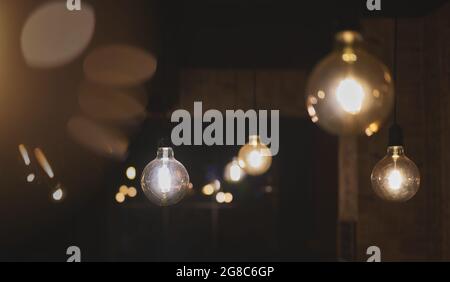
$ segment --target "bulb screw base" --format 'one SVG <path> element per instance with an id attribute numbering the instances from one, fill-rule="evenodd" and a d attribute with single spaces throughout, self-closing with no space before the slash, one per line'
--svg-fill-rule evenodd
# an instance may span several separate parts
<path id="1" fill-rule="evenodd" d="M 390 127 L 389 132 L 389 146 L 403 146 L 403 132 L 401 127 L 397 124 L 394 124 Z"/>

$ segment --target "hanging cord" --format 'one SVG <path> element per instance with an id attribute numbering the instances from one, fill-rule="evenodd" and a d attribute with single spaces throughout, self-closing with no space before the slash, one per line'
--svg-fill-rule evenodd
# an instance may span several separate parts
<path id="1" fill-rule="evenodd" d="M 397 16 L 395 16 L 394 23 L 394 44 L 393 65 L 393 69 L 394 89 L 394 124 L 397 124 L 398 106 L 398 101 L 397 97 L 398 93 L 398 85 L 397 87 L 398 81 L 398 68 L 397 63 L 398 57 L 397 59 L 398 53 L 398 20 Z"/>
<path id="2" fill-rule="evenodd" d="M 394 44 L 393 65 L 393 69 L 394 91 L 394 118 L 393 123 L 389 131 L 389 146 L 403 146 L 403 133 L 401 128 L 398 123 L 398 97 L 397 99 L 398 91 L 398 61 L 398 19 L 395 15 L 394 24 Z"/>

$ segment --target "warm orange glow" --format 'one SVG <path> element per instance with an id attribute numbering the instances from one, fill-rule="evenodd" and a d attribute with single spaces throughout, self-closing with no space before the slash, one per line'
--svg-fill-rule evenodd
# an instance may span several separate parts
<path id="1" fill-rule="evenodd" d="M 42 168 L 51 179 L 54 178 L 54 173 L 45 155 L 41 149 L 40 148 L 36 148 L 34 151 L 36 159 L 38 160 L 38 162 Z"/>

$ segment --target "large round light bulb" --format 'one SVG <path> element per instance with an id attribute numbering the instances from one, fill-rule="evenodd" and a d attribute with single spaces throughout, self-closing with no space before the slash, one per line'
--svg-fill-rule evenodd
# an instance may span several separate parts
<path id="1" fill-rule="evenodd" d="M 174 154 L 172 148 L 166 147 L 158 149 L 157 155 L 156 159 L 149 163 L 144 169 L 141 180 L 141 185 L 145 194 L 150 201 L 160 206 L 166 206 L 178 203 L 185 195 L 189 188 L 189 184 L 190 182 L 188 172 L 184 166 L 174 158 Z"/>
<path id="2" fill-rule="evenodd" d="M 232 183 L 236 183 L 241 181 L 245 176 L 245 171 L 240 167 L 239 162 L 237 158 L 234 158 L 231 162 L 226 165 L 224 172 L 224 177 L 225 181 Z"/>
<path id="3" fill-rule="evenodd" d="M 373 135 L 390 114 L 393 105 L 394 95 L 392 77 L 386 66 L 362 48 L 362 38 L 359 33 L 351 31 L 345 31 L 336 34 L 336 48 L 315 67 L 308 81 L 306 97 L 307 110 L 313 122 L 332 134 L 339 135 L 354 135 L 365 133 L 369 136 Z"/>
<path id="4" fill-rule="evenodd" d="M 265 144 L 261 143 L 259 136 L 255 135 L 249 137 L 249 143 L 245 145 L 240 149 L 238 158 L 239 160 L 239 165 L 244 169 L 247 174 L 254 176 L 262 175 L 268 171 L 270 167 L 272 162 L 272 158 L 271 153 L 269 149 Z"/>
<path id="5" fill-rule="evenodd" d="M 389 146 L 387 154 L 381 161 L 377 163 L 372 172 L 371 178 L 372 186 L 377 195 L 383 199 L 389 201 L 396 201 L 400 202 L 410 200 L 417 192 L 420 185 L 420 173 L 417 167 L 404 153 L 404 148 L 401 146 Z"/>

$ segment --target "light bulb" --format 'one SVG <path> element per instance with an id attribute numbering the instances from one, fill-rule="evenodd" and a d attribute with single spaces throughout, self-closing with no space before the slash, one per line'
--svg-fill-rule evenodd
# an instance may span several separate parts
<path id="1" fill-rule="evenodd" d="M 372 186 L 377 195 L 383 199 L 389 201 L 396 201 L 400 202 L 410 200 L 417 192 L 420 185 L 420 173 L 417 167 L 404 153 L 404 148 L 401 146 L 389 146 L 387 155 L 381 161 L 377 163 L 372 172 L 371 178 Z"/>
<path id="2" fill-rule="evenodd" d="M 227 182 L 234 183 L 240 182 L 245 176 L 245 171 L 240 167 L 239 162 L 237 158 L 234 158 L 231 162 L 226 165 L 224 172 L 224 178 Z"/>
<path id="3" fill-rule="evenodd" d="M 160 206 L 166 206 L 175 204 L 182 200 L 189 188 L 189 176 L 187 171 L 183 165 L 174 158 L 174 154 L 172 148 L 167 147 L 163 147 L 158 149 L 157 155 L 156 159 L 149 163 L 144 169 L 141 180 L 141 185 L 144 193 L 150 201 Z"/>
<path id="4" fill-rule="evenodd" d="M 269 149 L 266 145 L 261 143 L 259 136 L 254 135 L 249 137 L 249 143 L 245 145 L 240 149 L 238 158 L 238 162 L 241 167 L 248 174 L 254 176 L 262 175 L 268 171 L 270 167 L 272 162 L 272 158 L 271 153 Z"/>
<path id="5" fill-rule="evenodd" d="M 307 87 L 306 98 L 307 109 L 312 121 L 328 132 L 337 135 L 356 135 L 366 133 L 369 137 L 378 131 L 379 126 L 388 118 L 393 106 L 394 94 L 391 74 L 385 65 L 362 48 L 363 41 L 361 35 L 353 31 L 344 31 L 336 34 L 336 47 L 334 51 L 318 63 L 310 76 Z"/>

